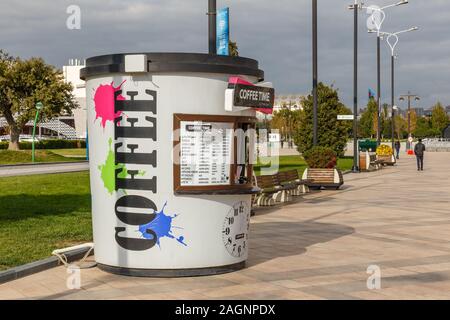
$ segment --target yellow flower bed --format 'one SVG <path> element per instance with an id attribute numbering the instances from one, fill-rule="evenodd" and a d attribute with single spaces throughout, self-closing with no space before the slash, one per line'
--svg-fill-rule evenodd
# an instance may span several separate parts
<path id="1" fill-rule="evenodd" d="M 376 153 L 379 156 L 391 156 L 393 155 L 393 151 L 391 147 L 386 145 L 381 145 L 377 148 Z"/>

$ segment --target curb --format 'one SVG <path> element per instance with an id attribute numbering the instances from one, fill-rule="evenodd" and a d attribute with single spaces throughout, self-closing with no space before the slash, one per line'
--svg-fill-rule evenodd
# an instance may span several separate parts
<path id="1" fill-rule="evenodd" d="M 53 165 L 70 164 L 74 164 L 89 163 L 89 161 L 87 160 L 82 160 L 81 161 L 77 161 L 57 162 L 42 162 L 31 164 L 33 163 L 26 163 L 12 164 L 8 164 L 0 165 L 0 168 L 17 167 L 34 166 Z"/>
<path id="2" fill-rule="evenodd" d="M 0 284 L 15 280 L 43 271 L 62 265 L 62 264 L 57 257 L 50 257 L 45 259 L 33 262 L 23 265 L 12 268 L 5 271 L 0 272 Z M 65 254 L 69 263 L 81 259 L 85 255 L 89 248 L 84 248 L 71 251 Z M 92 256 L 95 250 L 92 250 L 91 254 L 88 256 Z"/>

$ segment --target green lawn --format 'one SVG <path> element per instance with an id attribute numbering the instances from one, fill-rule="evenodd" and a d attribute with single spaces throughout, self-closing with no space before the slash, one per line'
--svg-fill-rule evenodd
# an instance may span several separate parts
<path id="1" fill-rule="evenodd" d="M 66 149 L 57 150 L 36 150 L 35 153 L 36 158 L 36 162 L 58 162 L 77 161 L 81 160 L 80 157 L 75 156 L 76 152 L 71 149 L 67 149 L 69 150 L 67 154 L 63 151 Z M 12 151 L 8 150 L 0 150 L 0 165 L 10 164 L 14 164 L 31 163 L 32 159 L 32 155 L 31 150 Z M 85 150 L 84 148 L 79 150 Z"/>
<path id="2" fill-rule="evenodd" d="M 298 169 L 300 176 L 306 168 L 307 164 L 301 156 L 280 156 L 279 161 L 279 170 L 280 172 Z M 343 171 L 350 170 L 353 164 L 353 158 L 342 158 L 338 160 L 337 167 Z M 254 168 L 256 174 L 259 175 L 262 167 L 267 167 L 266 163 L 268 162 L 268 158 L 260 158 L 259 162 Z"/>
<path id="3" fill-rule="evenodd" d="M 54 249 L 61 248 L 81 243 L 92 241 L 92 233 L 90 207 L 89 174 L 85 173 L 74 173 L 47 175 L 37 175 L 25 177 L 14 177 L 0 178 L 0 270 L 27 263 L 49 257 Z"/>
<path id="4" fill-rule="evenodd" d="M 86 149 L 78 148 L 76 149 L 53 149 L 47 150 L 55 154 L 60 155 L 66 157 L 76 158 L 80 158 L 85 159 L 86 157 Z"/>

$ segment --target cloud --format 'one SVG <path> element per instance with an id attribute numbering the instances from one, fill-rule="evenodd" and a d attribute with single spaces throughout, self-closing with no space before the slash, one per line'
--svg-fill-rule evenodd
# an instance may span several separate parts
<path id="1" fill-rule="evenodd" d="M 207 0 L 201 0 L 41 0 L 2 0 L 2 9 L 0 13 L 0 31 L 1 47 L 12 54 L 24 57 L 41 56 L 50 63 L 61 66 L 71 58 L 85 58 L 106 53 L 129 52 L 179 51 L 188 52 L 207 52 Z M 258 59 L 266 73 L 266 78 L 274 83 L 279 93 L 310 93 L 312 83 L 311 58 L 311 1 L 307 0 L 218 0 L 219 7 L 229 6 L 231 10 L 231 36 L 238 44 L 241 55 Z M 450 16 L 450 2 L 445 0 L 411 1 L 410 4 L 389 9 L 383 27 L 384 31 L 395 31 L 417 25 L 422 29 L 418 32 L 402 35 L 398 47 L 399 58 L 396 62 L 396 88 L 398 94 L 410 90 L 422 96 L 421 104 L 427 108 L 440 99 L 446 105 L 450 104 L 450 72 L 450 38 L 448 34 L 448 20 Z M 353 26 L 352 11 L 346 9 L 351 0 L 319 0 L 319 80 L 338 87 L 342 99 L 349 107 L 352 103 L 353 89 Z M 369 87 L 376 89 L 376 38 L 366 32 L 366 13 L 360 12 L 359 81 L 361 106 L 367 102 L 367 91 Z M 382 43 L 382 90 L 383 102 L 390 102 L 390 54 L 387 44 Z M 82 17 L 82 30 L 70 30 L 66 29 L 67 7 L 72 4 L 80 5 Z M 390 1 L 376 0 L 374 4 L 385 5 Z"/>

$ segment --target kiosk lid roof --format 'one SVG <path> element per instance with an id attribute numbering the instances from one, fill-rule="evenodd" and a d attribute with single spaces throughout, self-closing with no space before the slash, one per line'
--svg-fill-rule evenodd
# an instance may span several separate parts
<path id="1" fill-rule="evenodd" d="M 113 54 L 93 57 L 86 60 L 86 67 L 80 70 L 80 78 L 84 80 L 89 77 L 114 73 L 125 73 L 125 56 L 137 54 L 146 55 L 147 59 L 147 72 L 153 73 L 166 72 L 190 72 L 231 74 L 252 76 L 256 77 L 260 80 L 264 80 L 264 71 L 260 70 L 258 61 L 249 58 L 225 56 L 195 53 L 122 53 L 120 54 Z"/>

